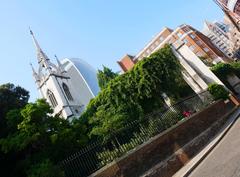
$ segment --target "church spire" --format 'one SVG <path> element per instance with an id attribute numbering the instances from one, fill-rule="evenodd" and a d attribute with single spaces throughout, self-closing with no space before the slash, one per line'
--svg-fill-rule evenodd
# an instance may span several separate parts
<path id="1" fill-rule="evenodd" d="M 55 56 L 58 66 L 59 70 L 61 74 L 65 72 L 65 70 L 64 70 L 62 65 L 57 56 L 56 54 Z"/>
<path id="2" fill-rule="evenodd" d="M 35 37 L 34 34 L 30 28 L 29 27 L 30 33 L 32 36 L 35 46 L 37 50 L 37 55 L 38 63 L 44 62 L 45 63 L 48 59 L 49 61 L 49 59 L 45 53 L 44 53 Z"/>
<path id="3" fill-rule="evenodd" d="M 31 62 L 30 65 L 32 69 L 33 77 L 34 77 L 36 82 L 39 82 L 40 80 L 39 76 L 36 72 Z"/>

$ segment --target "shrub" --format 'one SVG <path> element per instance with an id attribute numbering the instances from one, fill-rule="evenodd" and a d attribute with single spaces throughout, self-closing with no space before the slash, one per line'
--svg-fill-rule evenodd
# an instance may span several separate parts
<path id="1" fill-rule="evenodd" d="M 224 99 L 224 100 L 228 98 L 228 96 L 229 92 L 224 88 L 224 86 L 213 83 L 214 84 L 210 84 L 208 87 L 208 91 L 213 95 L 214 99 L 214 100 L 223 99 Z"/>
<path id="2" fill-rule="evenodd" d="M 210 69 L 213 71 L 214 75 L 215 74 L 221 79 L 225 80 L 228 75 L 230 75 L 234 74 L 234 69 L 232 65 L 230 64 L 223 63 L 219 63 L 217 64 Z"/>

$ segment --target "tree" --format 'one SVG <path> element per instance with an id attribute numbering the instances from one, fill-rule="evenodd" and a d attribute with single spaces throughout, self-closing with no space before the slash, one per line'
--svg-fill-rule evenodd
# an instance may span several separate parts
<path id="1" fill-rule="evenodd" d="M 33 103 L 29 103 L 20 111 L 13 110 L 7 114 L 7 124 L 9 128 L 13 128 L 16 131 L 10 131 L 7 137 L 0 139 L 0 143 L 1 151 L 7 154 L 13 154 L 16 158 L 15 164 L 11 164 L 11 170 L 7 176 L 30 176 L 39 177 L 44 174 L 51 177 L 54 171 L 51 170 L 56 169 L 55 176 L 57 176 L 64 173 L 55 165 L 60 161 L 76 151 L 81 147 L 85 145 L 88 140 L 86 133 L 86 127 L 77 121 L 70 122 L 56 116 L 52 116 L 53 111 L 43 98 Z M 20 121 L 14 121 L 18 117 Z"/>
<path id="2" fill-rule="evenodd" d="M 29 92 L 23 88 L 19 86 L 14 86 L 14 84 L 7 83 L 0 86 L 0 137 L 1 137 L 5 136 L 6 132 L 6 119 L 5 119 L 7 112 L 13 109 L 18 109 L 23 107 L 27 104 L 29 97 Z"/>
<path id="3" fill-rule="evenodd" d="M 15 115 L 19 115 L 20 109 L 24 107 L 27 103 L 29 98 L 29 92 L 23 88 L 19 86 L 15 86 L 14 84 L 8 83 L 6 84 L 0 85 L 0 138 L 6 137 L 10 132 L 12 133 L 16 131 L 17 128 L 14 126 L 18 123 L 21 122 L 21 117 Z M 9 171 L 13 172 L 12 166 L 15 162 L 18 157 L 17 154 L 9 153 L 5 154 L 2 152 L 0 152 L 0 158 L 1 174 L 4 176 L 10 175 Z M 9 125 L 7 124 L 8 120 L 7 119 L 9 113 L 10 115 L 12 124 L 11 122 Z"/>
<path id="4" fill-rule="evenodd" d="M 118 74 L 113 72 L 112 70 L 105 66 L 103 66 L 103 70 L 98 70 L 97 79 L 98 77 L 98 83 L 100 88 L 103 89 L 108 85 L 109 81 L 113 79 L 117 76 L 118 76 Z"/>
<path id="5" fill-rule="evenodd" d="M 181 68 L 179 62 L 173 53 L 170 46 L 168 45 L 154 53 L 149 57 L 145 58 L 137 63 L 132 70 L 129 71 L 122 75 L 117 76 L 108 83 L 107 87 L 104 87 L 101 91 L 95 98 L 91 100 L 85 111 L 79 119 L 88 120 L 90 135 L 95 135 L 103 137 L 108 137 L 111 133 L 132 121 L 140 119 L 146 114 L 158 109 L 162 109 L 163 105 L 163 101 L 161 95 L 164 91 L 169 97 L 177 98 L 180 96 L 179 91 L 180 86 L 183 81 L 181 73 Z"/>

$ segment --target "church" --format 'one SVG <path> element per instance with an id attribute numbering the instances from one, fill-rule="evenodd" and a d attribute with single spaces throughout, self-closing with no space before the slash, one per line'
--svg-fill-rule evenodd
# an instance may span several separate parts
<path id="1" fill-rule="evenodd" d="M 41 48 L 32 31 L 30 30 L 37 52 L 38 68 L 37 72 L 31 64 L 33 75 L 38 90 L 43 98 L 45 98 L 49 104 L 50 104 L 54 111 L 53 115 L 58 115 L 66 119 L 70 119 L 74 117 L 79 117 L 86 107 L 91 99 L 95 97 L 98 93 L 100 89 L 99 89 L 97 77 L 97 71 L 90 65 L 82 59 L 74 58 L 66 58 L 60 61 L 55 55 L 57 64 L 54 64 L 43 51 Z"/>

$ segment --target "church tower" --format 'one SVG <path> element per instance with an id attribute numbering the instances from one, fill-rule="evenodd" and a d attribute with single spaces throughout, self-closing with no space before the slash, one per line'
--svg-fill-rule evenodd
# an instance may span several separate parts
<path id="1" fill-rule="evenodd" d="M 44 53 L 35 37 L 32 31 L 30 29 L 30 34 L 31 34 L 37 51 L 38 69 L 36 72 L 31 64 L 34 79 L 38 89 L 42 96 L 42 97 L 46 99 L 49 104 L 50 104 L 54 111 L 53 115 L 58 115 L 66 119 L 74 116 L 79 117 L 83 109 L 83 104 L 79 100 L 74 98 L 77 94 L 72 87 L 72 82 L 69 80 L 71 79 L 61 63 L 56 56 L 57 65 L 51 62 L 47 55 Z"/>

